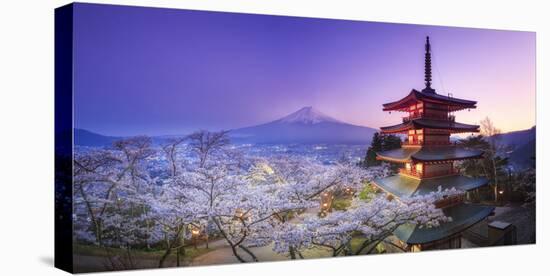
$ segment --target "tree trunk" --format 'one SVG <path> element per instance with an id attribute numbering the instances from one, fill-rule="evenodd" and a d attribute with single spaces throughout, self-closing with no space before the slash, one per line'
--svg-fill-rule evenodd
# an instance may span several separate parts
<path id="1" fill-rule="evenodd" d="M 131 253 L 131 249 L 129 245 L 127 245 L 127 250 L 128 264 L 129 268 L 135 268 L 135 267 Z"/>
<path id="2" fill-rule="evenodd" d="M 176 252 L 176 266 L 179 267 L 180 265 L 180 253 L 181 249 L 180 251 L 181 248 L 178 248 Z"/>
<path id="3" fill-rule="evenodd" d="M 160 260 L 159 261 L 159 266 L 157 267 L 161 268 L 163 267 L 165 262 L 167 258 L 170 254 L 172 250 L 172 249 L 173 248 L 169 247 L 162 256 Z"/>
<path id="4" fill-rule="evenodd" d="M 498 191 L 498 180 L 496 164 L 494 158 L 492 163 L 493 167 L 494 175 L 494 180 L 495 188 L 494 186 L 495 203 L 498 203 L 499 196 Z"/>
<path id="5" fill-rule="evenodd" d="M 179 244 L 177 250 L 177 266 L 179 267 L 181 264 L 180 255 L 181 257 L 185 256 L 185 242 L 183 236 L 182 237 L 180 233 L 179 242 Z"/>
<path id="6" fill-rule="evenodd" d="M 242 263 L 246 263 L 246 259 L 245 261 L 238 253 L 236 249 L 236 246 L 231 246 L 232 252 L 235 257 Z"/>
<path id="7" fill-rule="evenodd" d="M 247 254 L 251 256 L 254 262 L 258 262 L 258 260 L 256 256 L 247 248 L 245 246 L 239 245 L 239 249 L 240 248 L 246 252 Z"/>
<path id="8" fill-rule="evenodd" d="M 296 260 L 296 256 L 295 252 L 294 247 L 290 246 L 289 247 L 290 258 L 294 260 L 295 258 Z"/>
<path id="9" fill-rule="evenodd" d="M 374 248 L 376 248 L 377 245 L 385 239 L 385 237 L 383 238 L 368 242 L 368 240 L 364 242 L 360 248 L 353 254 L 356 255 L 360 255 L 361 252 L 367 248 L 370 247 L 367 252 L 367 254 L 370 254 Z"/>

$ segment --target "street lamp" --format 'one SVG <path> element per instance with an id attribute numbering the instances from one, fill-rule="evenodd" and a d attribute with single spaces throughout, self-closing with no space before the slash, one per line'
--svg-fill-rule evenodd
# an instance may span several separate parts
<path id="1" fill-rule="evenodd" d="M 235 211 L 235 216 L 238 218 L 243 218 L 244 214 L 244 212 L 242 210 L 238 209 Z"/>
<path id="2" fill-rule="evenodd" d="M 345 194 L 350 195 L 354 194 L 353 193 L 353 192 L 352 188 L 348 187 L 344 189 L 345 193 Z"/>
<path id="3" fill-rule="evenodd" d="M 320 211 L 325 213 L 329 211 L 330 210 L 332 201 L 334 197 L 332 194 L 332 192 L 330 192 L 326 191 L 328 192 L 324 192 L 321 194 L 320 207 Z"/>
<path id="4" fill-rule="evenodd" d="M 197 240 L 200 233 L 200 230 L 197 228 L 193 228 L 191 231 L 194 247 L 196 250 L 197 246 Z"/>

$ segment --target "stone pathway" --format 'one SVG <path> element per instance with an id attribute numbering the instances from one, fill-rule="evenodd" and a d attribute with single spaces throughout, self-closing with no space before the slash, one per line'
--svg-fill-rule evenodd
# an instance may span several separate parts
<path id="1" fill-rule="evenodd" d="M 225 246 L 212 251 L 194 258 L 191 264 L 192 266 L 205 265 L 225 264 L 240 263 L 233 254 L 231 248 L 226 245 Z M 288 260 L 288 258 L 284 256 L 280 255 L 276 253 L 272 250 L 271 246 L 266 246 L 262 247 L 250 248 L 250 249 L 256 256 L 260 261 L 271 261 Z M 243 258 L 248 261 L 253 261 L 247 253 L 240 249 L 237 250 L 239 255 Z"/>
<path id="2" fill-rule="evenodd" d="M 225 240 L 217 240 L 215 246 L 214 243 L 210 243 L 210 248 L 217 248 L 217 249 L 202 255 L 195 257 L 191 263 L 192 266 L 203 265 L 225 264 L 240 263 L 233 254 L 231 248 L 226 244 Z M 289 257 L 275 253 L 271 246 L 255 247 L 250 249 L 259 261 L 274 261 L 289 260 Z M 308 250 L 304 252 L 305 258 L 312 258 L 327 257 L 331 255 L 329 251 L 322 249 L 318 249 L 316 250 Z M 251 257 L 241 249 L 236 250 L 240 256 L 248 261 L 252 261 Z M 305 213 L 314 214 L 319 210 L 316 208 L 307 209 Z M 289 222 L 297 222 L 300 220 L 296 217 Z"/>

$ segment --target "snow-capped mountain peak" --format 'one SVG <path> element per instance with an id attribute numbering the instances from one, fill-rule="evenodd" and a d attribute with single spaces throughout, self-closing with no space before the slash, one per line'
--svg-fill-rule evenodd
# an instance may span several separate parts
<path id="1" fill-rule="evenodd" d="M 244 141 L 248 143 L 281 144 L 358 144 L 364 145 L 369 143 L 372 136 L 377 130 L 372 128 L 350 124 L 336 119 L 321 112 L 310 106 L 308 106 L 277 120 L 262 124 L 234 130 L 231 133 L 233 141 Z"/>
<path id="2" fill-rule="evenodd" d="M 277 121 L 287 123 L 318 124 L 316 123 L 326 122 L 340 123 L 342 122 L 325 114 L 321 112 L 310 106 L 304 107 L 299 110 L 284 117 Z"/>

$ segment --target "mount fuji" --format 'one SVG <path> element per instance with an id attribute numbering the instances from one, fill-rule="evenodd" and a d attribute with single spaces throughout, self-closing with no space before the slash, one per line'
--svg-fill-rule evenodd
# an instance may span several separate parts
<path id="1" fill-rule="evenodd" d="M 377 130 L 372 128 L 350 124 L 331 117 L 310 106 L 304 107 L 297 111 L 277 120 L 267 123 L 255 126 L 237 129 L 230 131 L 231 139 L 237 142 L 248 143 L 279 144 L 290 144 L 294 143 L 307 144 L 369 144 L 372 136 Z"/>

